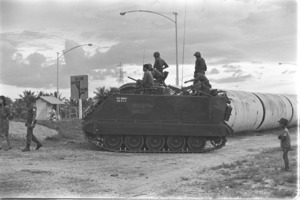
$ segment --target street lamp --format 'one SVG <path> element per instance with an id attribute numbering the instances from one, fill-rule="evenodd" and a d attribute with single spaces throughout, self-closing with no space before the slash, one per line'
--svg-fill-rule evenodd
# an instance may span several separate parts
<path id="1" fill-rule="evenodd" d="M 59 57 L 59 52 L 57 52 L 57 98 L 59 98 L 59 59 L 67 53 L 74 49 L 84 46 L 92 46 L 92 44 L 90 43 L 88 44 L 79 45 L 74 47 L 73 47 L 70 49 L 66 51 L 61 55 Z M 57 119 L 59 119 L 59 104 L 57 104 L 56 109 L 57 115 Z"/>
<path id="2" fill-rule="evenodd" d="M 172 12 L 168 14 L 173 14 L 175 16 L 175 20 L 172 19 L 160 13 L 152 11 L 144 10 L 133 10 L 129 11 L 122 12 L 119 14 L 123 16 L 127 13 L 136 12 L 144 12 L 156 14 L 161 16 L 165 18 L 166 18 L 174 23 L 175 23 L 175 35 L 176 51 L 176 84 L 178 87 L 179 83 L 179 77 L 178 60 L 178 48 L 177 31 L 177 14 L 178 16 L 177 12 Z"/>

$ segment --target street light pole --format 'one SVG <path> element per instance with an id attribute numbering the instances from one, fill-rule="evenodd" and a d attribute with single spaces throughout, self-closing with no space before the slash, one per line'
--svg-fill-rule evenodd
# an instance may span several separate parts
<path id="1" fill-rule="evenodd" d="M 176 42 L 176 85 L 179 86 L 179 73 L 178 58 L 178 42 L 177 37 L 178 39 L 177 34 L 177 12 L 173 12 L 173 13 L 175 16 L 175 36 L 176 40 L 175 38 Z"/>
<path id="2" fill-rule="evenodd" d="M 178 46 L 177 29 L 177 17 L 178 13 L 176 12 L 172 12 L 171 15 L 172 13 L 175 17 L 175 20 L 172 19 L 160 13 L 152 11 L 144 10 L 133 10 L 129 11 L 122 12 L 119 14 L 123 16 L 127 13 L 136 12 L 144 12 L 156 14 L 161 16 L 165 18 L 166 18 L 174 23 L 175 23 L 175 35 L 176 51 L 176 84 L 178 87 L 179 83 L 179 75 L 178 58 Z"/>
<path id="3" fill-rule="evenodd" d="M 59 52 L 57 52 L 57 99 L 59 99 L 59 59 L 67 53 L 74 49 L 84 46 L 92 46 L 92 44 L 90 43 L 88 44 L 79 45 L 74 47 L 73 47 L 70 49 L 66 51 L 60 56 L 59 57 Z M 59 112 L 59 104 L 57 104 L 56 109 L 57 117 L 58 121 L 60 119 L 59 115 L 60 117 Z"/>

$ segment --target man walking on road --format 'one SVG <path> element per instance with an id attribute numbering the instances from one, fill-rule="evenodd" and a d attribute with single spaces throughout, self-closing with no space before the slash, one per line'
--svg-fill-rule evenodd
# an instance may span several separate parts
<path id="1" fill-rule="evenodd" d="M 30 151 L 30 148 L 31 140 L 35 142 L 37 145 L 38 146 L 34 149 L 37 150 L 43 145 L 38 141 L 38 140 L 33 133 L 33 130 L 35 126 L 36 120 L 36 112 L 37 108 L 35 106 L 35 97 L 30 95 L 26 97 L 26 104 L 28 111 L 27 116 L 27 120 L 25 124 L 25 125 L 27 128 L 26 143 L 26 147 L 23 149 L 22 150 L 23 152 Z"/>
<path id="2" fill-rule="evenodd" d="M 287 130 L 288 120 L 284 118 L 282 118 L 278 121 L 281 127 L 282 129 L 283 127 L 283 133 L 281 133 L 278 137 L 278 138 L 281 142 L 281 147 L 283 151 L 283 158 L 285 166 L 285 170 L 288 171 L 289 169 L 289 164 L 288 151 L 292 150 L 291 149 L 291 141 L 289 133 L 289 132 L 288 128 Z"/>

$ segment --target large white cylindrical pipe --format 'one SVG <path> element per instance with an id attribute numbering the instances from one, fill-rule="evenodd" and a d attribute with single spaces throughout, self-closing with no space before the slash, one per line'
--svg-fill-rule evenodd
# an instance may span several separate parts
<path id="1" fill-rule="evenodd" d="M 285 94 L 282 96 L 286 97 L 291 104 L 293 109 L 293 115 L 289 123 L 292 127 L 293 126 L 297 125 L 298 115 L 297 110 L 298 112 L 297 96 L 295 95 Z"/>
<path id="2" fill-rule="evenodd" d="M 229 121 L 226 123 L 236 132 L 263 130 L 277 128 L 279 127 L 278 120 L 282 117 L 286 118 L 290 121 L 289 126 L 297 125 L 297 95 L 270 94 L 254 93 L 242 91 L 234 91 L 230 90 L 232 91 L 227 91 L 227 95 L 231 100 L 231 105 L 233 109 Z"/>
<path id="3" fill-rule="evenodd" d="M 283 96 L 279 94 L 269 94 L 255 93 L 255 94 L 260 99 L 264 109 L 264 118 L 258 130 L 263 130 L 275 128 L 278 128 L 279 126 L 278 120 L 283 117 L 289 120 L 291 119 L 293 114 L 292 107 L 292 106 L 288 100 L 288 99 Z"/>
<path id="4" fill-rule="evenodd" d="M 264 113 L 262 105 L 259 99 L 253 94 L 248 92 L 240 91 L 227 91 L 227 95 L 231 100 L 231 105 L 233 109 L 229 120 L 227 123 L 234 131 L 234 132 L 238 132 L 252 130 L 256 130 L 259 126 L 263 118 Z"/>

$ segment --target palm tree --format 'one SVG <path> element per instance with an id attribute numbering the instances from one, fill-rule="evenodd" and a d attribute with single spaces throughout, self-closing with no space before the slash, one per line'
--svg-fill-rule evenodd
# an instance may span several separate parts
<path id="1" fill-rule="evenodd" d="M 21 118 L 25 119 L 26 117 L 27 111 L 26 107 L 25 100 L 24 101 L 21 97 L 20 99 L 16 99 L 13 103 L 12 106 L 12 110 L 13 116 L 18 118 L 20 120 Z"/>
<path id="2" fill-rule="evenodd" d="M 95 94 L 97 95 L 93 98 L 96 100 L 100 100 L 104 98 L 104 97 L 108 95 L 108 90 L 104 88 L 106 87 L 104 86 L 102 87 L 100 87 L 96 88 L 96 91 L 94 91 L 94 95 Z"/>
<path id="3" fill-rule="evenodd" d="M 95 92 L 93 93 L 97 95 L 93 98 L 96 100 L 101 100 L 105 97 L 113 93 L 119 93 L 119 89 L 115 87 L 110 87 L 110 89 L 105 89 L 105 86 L 101 87 L 96 88 L 96 91 L 93 91 Z"/>
<path id="4" fill-rule="evenodd" d="M 30 90 L 27 91 L 26 89 L 24 92 L 23 90 L 23 94 L 19 94 L 19 96 L 24 102 L 26 98 L 26 97 L 31 95 L 32 96 L 36 97 L 35 92 L 33 92 Z"/>
<path id="5" fill-rule="evenodd" d="M 39 91 L 37 95 L 37 97 L 44 96 L 54 96 L 50 93 L 48 93 L 43 91 Z"/>
<path id="6" fill-rule="evenodd" d="M 57 96 L 57 92 L 56 91 L 53 93 L 50 94 L 62 101 L 63 101 L 67 98 L 63 97 L 62 98 L 62 93 L 59 93 L 58 98 Z"/>
<path id="7" fill-rule="evenodd" d="M 70 107 L 77 107 L 78 105 L 78 101 L 76 99 L 72 99 L 68 100 L 69 99 L 64 99 L 65 104 Z"/>

